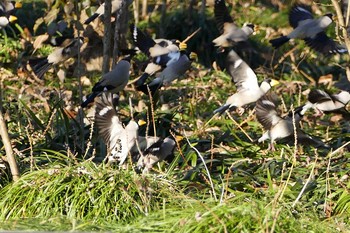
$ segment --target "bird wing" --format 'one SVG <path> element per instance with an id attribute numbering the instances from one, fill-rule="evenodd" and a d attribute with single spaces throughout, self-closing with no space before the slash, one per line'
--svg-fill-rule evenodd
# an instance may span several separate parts
<path id="1" fill-rule="evenodd" d="M 117 112 L 114 105 L 113 104 L 112 95 L 102 94 L 101 96 L 97 98 L 96 103 L 95 121 L 98 129 L 99 134 L 103 139 L 107 146 L 108 145 L 109 145 L 111 141 L 111 137 L 112 133 L 114 134 L 118 134 L 124 131 L 124 129 L 117 115 Z"/>
<path id="2" fill-rule="evenodd" d="M 138 28 L 133 23 L 132 25 L 131 23 L 130 28 L 132 35 L 133 40 L 136 46 L 144 53 L 149 56 L 150 56 L 150 51 L 148 50 L 156 45 L 156 43 L 151 37 L 147 35 Z"/>
<path id="3" fill-rule="evenodd" d="M 295 4 L 290 11 L 289 16 L 289 21 L 290 25 L 294 28 L 298 27 L 299 23 L 300 22 L 304 20 L 311 19 L 313 19 L 312 11 L 310 6 L 303 4 Z"/>
<path id="4" fill-rule="evenodd" d="M 329 101 L 333 101 L 330 95 L 324 91 L 317 89 L 313 89 L 315 90 L 311 90 L 308 96 L 308 101 L 314 104 L 316 103 L 320 103 Z"/>
<path id="5" fill-rule="evenodd" d="M 233 50 L 231 50 L 228 55 L 226 59 L 226 68 L 237 88 L 237 91 L 250 90 L 258 90 L 259 88 L 257 77 L 253 70 L 249 67 L 247 63 L 242 60 Z"/>
<path id="6" fill-rule="evenodd" d="M 263 127 L 267 130 L 269 130 L 275 125 L 282 119 L 278 114 L 276 110 L 276 108 L 278 101 L 277 96 L 272 94 L 267 94 L 262 97 L 257 101 L 256 106 L 256 113 L 257 119 Z"/>
<path id="7" fill-rule="evenodd" d="M 315 50 L 321 53 L 326 54 L 342 53 L 346 53 L 347 51 L 347 49 L 343 46 L 336 42 L 332 39 L 330 38 L 322 31 L 323 32 L 319 32 L 314 38 L 304 38 L 305 43 L 310 47 Z"/>
<path id="8" fill-rule="evenodd" d="M 222 34 L 224 31 L 224 25 L 228 23 L 232 25 L 234 21 L 230 15 L 225 3 L 225 0 L 215 0 L 214 8 L 214 12 L 215 18 L 218 28 Z"/>

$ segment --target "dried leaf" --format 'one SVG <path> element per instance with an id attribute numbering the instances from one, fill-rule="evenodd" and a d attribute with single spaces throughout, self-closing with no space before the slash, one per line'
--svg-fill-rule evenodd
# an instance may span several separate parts
<path id="1" fill-rule="evenodd" d="M 54 8 L 53 10 L 52 8 L 44 18 L 45 23 L 48 24 L 49 24 L 55 20 L 56 20 L 59 12 L 59 8 Z"/>
<path id="2" fill-rule="evenodd" d="M 36 50 L 42 47 L 43 42 L 47 40 L 49 37 L 49 35 L 47 34 L 42 34 L 44 35 L 39 35 L 35 40 L 33 44 L 34 49 Z"/>

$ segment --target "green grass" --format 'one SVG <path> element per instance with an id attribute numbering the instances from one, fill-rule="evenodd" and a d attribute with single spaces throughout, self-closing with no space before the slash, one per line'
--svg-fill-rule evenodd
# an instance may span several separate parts
<path id="1" fill-rule="evenodd" d="M 191 14 L 192 22 L 182 7 L 171 6 L 164 24 L 170 29 L 165 31 L 165 37 L 183 39 L 201 25 L 203 30 L 189 42 L 189 47 L 201 55 L 200 60 L 184 78 L 161 90 L 167 109 L 163 110 L 161 101 L 156 97 L 153 102 L 157 136 L 168 136 L 170 131 L 188 137 L 179 144 L 172 161 L 162 163 L 146 176 L 137 175 L 129 162 L 124 170 L 101 162 L 106 153 L 92 125 L 80 126 L 79 119 L 70 117 L 67 113 L 68 108 L 75 111 L 80 102 L 78 78 L 68 76 L 63 84 L 59 83 L 55 73 L 46 74 L 43 84 L 31 80 L 29 74 L 22 76 L 16 74 L 17 55 L 25 50 L 15 38 L 8 37 L 9 49 L 15 52 L 1 56 L 6 70 L 0 70 L 2 81 L 1 89 L 3 112 L 8 118 L 8 128 L 22 176 L 18 182 L 12 182 L 9 169 L 0 167 L 0 230 L 18 230 L 152 232 L 349 232 L 350 213 L 349 147 L 333 152 L 299 145 L 295 147 L 277 143 L 275 152 L 267 151 L 268 143 L 255 143 L 264 131 L 256 120 L 253 108 L 247 108 L 242 116 L 232 113 L 211 119 L 213 110 L 225 101 L 236 89 L 225 71 L 212 69 L 211 64 L 216 57 L 220 66 L 224 58 L 216 53 L 212 46 L 208 46 L 217 33 L 211 8 L 206 10 L 207 17 L 203 19 L 199 14 Z M 268 77 L 278 78 L 282 83 L 273 89 L 283 101 L 279 109 L 284 115 L 292 106 L 297 107 L 308 98 L 303 92 L 314 87 L 312 80 L 318 81 L 321 76 L 331 74 L 334 82 L 345 76 L 345 69 L 349 61 L 348 56 L 323 57 L 307 48 L 302 41 L 287 44 L 277 51 L 270 49 L 267 29 L 251 38 L 252 51 L 241 55 L 254 68 L 260 81 Z M 343 119 L 333 123 L 328 115 L 315 120 L 311 112 L 304 117 L 302 124 L 303 131 L 322 138 L 335 148 L 349 142 L 348 123 Z M 238 25 L 248 21 L 266 26 L 271 31 L 287 26 L 287 9 L 282 10 L 282 14 L 275 8 L 258 1 L 256 6 L 243 7 L 236 5 L 246 16 L 235 15 Z M 128 86 L 128 91 L 123 92 L 120 107 L 123 121 L 129 119 L 129 96 L 136 107 L 140 101 L 149 106 L 149 98 Z M 151 20 L 141 22 L 141 28 L 151 28 L 154 33 L 159 29 L 160 15 L 156 11 Z M 151 121 L 148 129 L 140 128 L 140 134 L 155 134 Z M 98 72 L 86 74 L 94 84 L 100 76 Z M 296 45 L 296 50 L 280 62 L 282 55 Z M 44 55 L 52 49 L 44 46 L 37 54 Z M 148 113 L 145 107 L 137 116 L 146 119 Z M 336 90 L 333 84 L 328 86 L 318 83 L 320 88 Z M 72 98 L 62 97 L 65 90 L 72 91 Z M 83 94 L 92 91 L 90 86 L 83 88 Z M 0 141 L 0 154 L 5 156 L 5 151 Z M 295 67 L 310 76 L 311 80 L 297 71 Z M 132 72 L 131 79 L 136 79 L 137 75 Z M 256 15 L 262 8 L 263 16 Z M 43 24 L 41 30 L 47 26 Z"/>

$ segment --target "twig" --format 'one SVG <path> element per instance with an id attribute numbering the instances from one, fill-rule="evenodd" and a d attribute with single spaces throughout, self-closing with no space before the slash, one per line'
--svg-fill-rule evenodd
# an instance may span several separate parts
<path id="1" fill-rule="evenodd" d="M 5 148 L 7 159 L 7 160 L 9 164 L 12 176 L 13 176 L 13 180 L 16 181 L 19 179 L 20 175 L 19 171 L 18 166 L 15 159 L 12 148 L 5 121 L 3 117 L 1 110 L 0 113 L 0 134 Z"/>
<path id="2" fill-rule="evenodd" d="M 183 131 L 183 133 L 189 146 L 195 151 L 202 161 L 203 165 L 204 166 L 207 173 L 207 177 L 208 176 L 211 187 L 215 201 L 217 201 L 217 199 L 214 187 L 209 171 L 207 167 L 204 159 L 198 150 L 193 146 L 192 145 L 189 140 L 187 136 L 185 131 Z"/>
<path id="3" fill-rule="evenodd" d="M 189 40 L 196 34 L 201 30 L 201 27 L 200 27 L 190 35 L 184 40 L 183 39 L 182 43 L 185 43 Z"/>
<path id="4" fill-rule="evenodd" d="M 240 130 L 245 134 L 248 139 L 252 142 L 254 141 L 246 132 L 240 125 L 240 124 L 237 123 L 228 111 L 226 111 L 226 112 L 229 117 Z"/>
<path id="5" fill-rule="evenodd" d="M 104 18 L 104 28 L 103 47 L 103 56 L 102 73 L 104 74 L 108 72 L 109 72 L 110 66 L 110 60 L 111 40 L 111 0 L 107 0 L 105 1 Z"/>
<path id="6" fill-rule="evenodd" d="M 305 183 L 302 189 L 298 195 L 295 201 L 293 202 L 292 207 L 294 208 L 297 203 L 300 199 L 304 192 L 310 181 L 312 176 L 313 176 L 315 167 L 318 159 L 318 155 L 316 152 L 316 155 L 315 160 L 310 173 L 308 178 Z"/>

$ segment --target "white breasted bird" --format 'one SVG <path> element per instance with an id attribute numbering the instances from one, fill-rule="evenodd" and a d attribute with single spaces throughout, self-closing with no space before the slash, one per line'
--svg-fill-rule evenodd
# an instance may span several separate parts
<path id="1" fill-rule="evenodd" d="M 85 107 L 90 103 L 94 101 L 95 97 L 101 94 L 102 93 L 111 93 L 115 94 L 123 90 L 127 84 L 129 80 L 130 72 L 130 56 L 127 56 L 118 62 L 113 69 L 109 72 L 105 74 L 100 78 L 99 82 L 96 83 L 92 89 L 92 93 L 91 94 L 87 96 L 86 100 L 81 104 L 81 107 Z"/>
<path id="2" fill-rule="evenodd" d="M 101 136 L 107 146 L 109 157 L 109 162 L 117 161 L 121 165 L 124 163 L 130 151 L 134 146 L 138 136 L 138 132 L 139 126 L 146 122 L 140 120 L 137 124 L 133 119 L 124 127 L 117 114 L 117 112 L 112 100 L 111 95 L 103 94 L 96 101 L 96 105 L 95 120 L 98 130 L 99 135 Z"/>
<path id="3" fill-rule="evenodd" d="M 319 112 L 323 113 L 335 112 L 339 110 L 344 109 L 346 105 L 350 102 L 350 93 L 347 91 L 342 91 L 336 94 L 330 94 L 325 91 L 317 89 L 312 89 L 314 90 L 311 90 L 308 96 L 308 100 L 306 104 L 304 105 L 302 113 L 304 114 L 309 108 L 312 108 Z"/>
<path id="4" fill-rule="evenodd" d="M 227 71 L 230 75 L 237 89 L 237 92 L 229 97 L 224 105 L 214 110 L 214 114 L 223 114 L 227 110 L 239 110 L 239 114 L 242 114 L 244 110 L 242 107 L 248 104 L 256 102 L 257 100 L 271 89 L 271 87 L 276 85 L 280 82 L 274 79 L 265 79 L 259 86 L 256 74 L 254 72 L 248 65 L 248 64 L 241 59 L 233 49 L 228 54 L 226 60 L 226 67 Z"/>
<path id="5" fill-rule="evenodd" d="M 104 16 L 105 8 L 105 3 L 102 3 L 98 8 L 95 13 L 90 16 L 87 20 L 85 20 L 84 24 L 88 24 L 94 20 L 98 17 L 102 17 Z M 112 0 L 111 3 L 111 14 L 113 14 L 122 7 L 123 0 Z M 133 0 L 126 0 L 126 2 L 127 6 L 131 4 Z"/>
<path id="6" fill-rule="evenodd" d="M 215 0 L 214 10 L 215 18 L 218 27 L 220 31 L 221 35 L 213 40 L 213 43 L 220 49 L 234 46 L 236 44 L 242 42 L 246 42 L 251 34 L 254 32 L 254 24 L 245 24 L 241 29 L 237 26 L 232 18 L 229 13 L 224 0 Z"/>
<path id="7" fill-rule="evenodd" d="M 256 113 L 257 119 L 266 131 L 258 140 L 258 142 L 262 142 L 269 139 L 270 141 L 269 149 L 275 151 L 274 142 L 277 140 L 282 139 L 286 139 L 290 144 L 294 144 L 295 139 L 294 136 L 296 131 L 297 143 L 299 143 L 307 145 L 311 145 L 315 147 L 321 147 L 328 148 L 328 146 L 320 140 L 316 138 L 310 136 L 303 132 L 300 128 L 299 123 L 303 116 L 301 112 L 303 108 L 301 107 L 296 108 L 294 111 L 289 112 L 289 114 L 283 118 L 279 115 L 277 111 L 278 99 L 275 94 L 266 94 L 257 101 L 256 106 Z"/>
<path id="8" fill-rule="evenodd" d="M 58 64 L 67 60 L 72 57 L 76 56 L 77 55 L 79 50 L 87 39 L 85 39 L 82 37 L 77 37 L 73 39 L 72 39 L 70 43 L 66 46 L 57 48 L 51 53 L 46 57 L 30 59 L 29 61 L 29 65 L 30 65 L 33 71 L 38 78 L 42 78 L 45 73 L 54 65 Z"/>
<path id="9" fill-rule="evenodd" d="M 285 36 L 270 40 L 270 42 L 274 48 L 278 48 L 291 39 L 303 39 L 308 46 L 317 51 L 324 54 L 346 53 L 347 49 L 343 46 L 334 41 L 333 39 L 328 37 L 324 31 L 333 21 L 333 14 L 326 14 L 314 20 L 310 6 L 302 4 L 296 4 L 291 8 L 289 15 L 289 23 L 294 29 L 292 32 Z"/>

